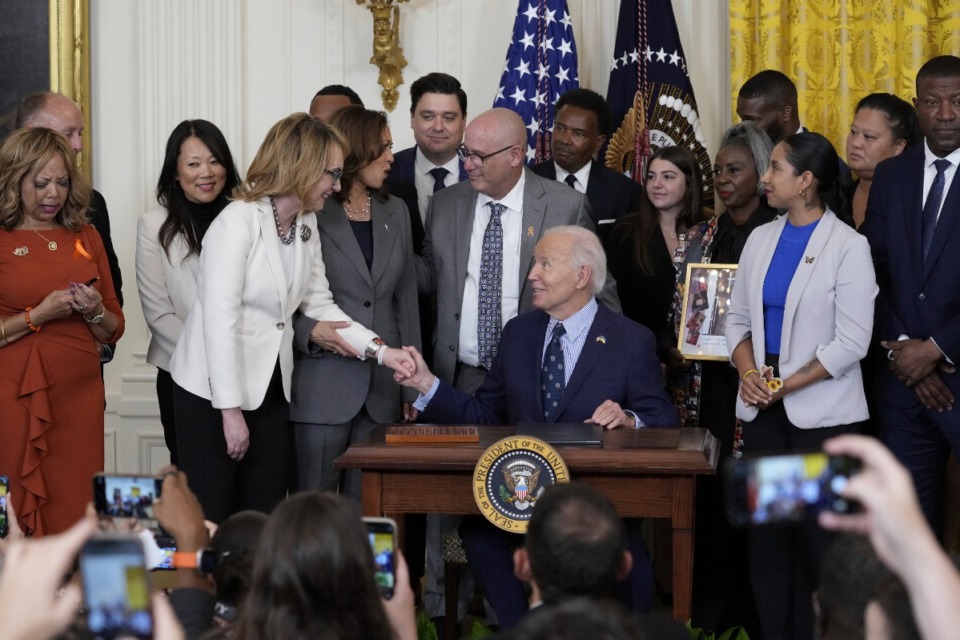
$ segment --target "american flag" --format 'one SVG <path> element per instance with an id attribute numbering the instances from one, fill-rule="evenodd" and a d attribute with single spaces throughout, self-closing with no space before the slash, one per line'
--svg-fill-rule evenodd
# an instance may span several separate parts
<path id="1" fill-rule="evenodd" d="M 509 48 L 498 91 L 493 106 L 511 109 L 522 117 L 528 129 L 527 163 L 531 164 L 550 159 L 550 137 L 553 127 L 556 101 L 563 93 L 579 87 L 577 71 L 577 56 L 572 26 L 566 0 L 520 0 L 513 30 L 513 38 Z"/>
<path id="2" fill-rule="evenodd" d="M 683 145 L 690 149 L 696 157 L 703 172 L 704 206 L 712 207 L 714 197 L 711 160 L 707 151 L 686 62 L 670 0 L 621 0 L 616 42 L 611 62 L 607 99 L 616 129 L 608 140 L 604 164 L 617 171 L 630 173 L 639 183 L 645 178 L 646 162 L 655 149 L 666 146 Z"/>

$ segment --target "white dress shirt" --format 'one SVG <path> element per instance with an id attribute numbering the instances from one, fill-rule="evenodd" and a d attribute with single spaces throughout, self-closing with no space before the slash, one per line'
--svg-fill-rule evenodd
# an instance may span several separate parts
<path id="1" fill-rule="evenodd" d="M 924 178 L 921 208 L 924 206 L 937 172 L 934 162 L 941 159 L 932 152 L 926 140 L 924 142 Z M 937 218 L 939 221 L 939 216 L 957 170 L 958 164 L 960 164 L 960 147 L 943 158 L 950 162 L 950 166 L 944 171 L 944 185 L 940 207 L 937 213 Z"/>
<path id="2" fill-rule="evenodd" d="M 429 201 L 433 194 L 435 182 L 434 178 L 429 172 L 435 168 L 445 168 L 448 172 L 444 179 L 444 186 L 451 186 L 459 182 L 460 172 L 460 161 L 456 154 L 446 163 L 442 165 L 436 165 L 426 158 L 417 146 L 415 153 L 414 175 L 415 185 L 417 192 L 421 220 L 425 223 L 426 213 Z"/>
<path id="3" fill-rule="evenodd" d="M 572 174 L 576 180 L 574 187 L 580 193 L 586 193 L 593 160 L 590 160 L 576 172 Z M 567 176 L 571 174 L 554 161 L 557 181 L 566 183 Z"/>
<path id="4" fill-rule="evenodd" d="M 484 233 L 491 216 L 491 208 L 487 204 L 495 201 L 481 192 L 477 200 L 461 309 L 458 360 L 472 366 L 478 366 L 478 338 L 477 334 L 478 314 L 479 280 Z M 501 298 L 501 326 L 519 313 L 520 278 L 526 274 L 520 274 L 520 253 L 522 233 L 522 213 L 525 176 L 521 174 L 520 180 L 505 197 L 498 201 L 506 207 L 501 216 L 503 236 Z"/>

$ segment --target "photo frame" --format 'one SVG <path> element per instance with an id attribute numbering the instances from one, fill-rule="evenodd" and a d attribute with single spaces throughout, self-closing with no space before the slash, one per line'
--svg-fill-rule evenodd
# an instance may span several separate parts
<path id="1" fill-rule="evenodd" d="M 730 355 L 724 334 L 727 314 L 730 306 L 730 298 L 737 271 L 737 264 L 723 264 L 695 263 L 687 265 L 683 293 L 683 301 L 680 328 L 677 347 L 685 359 L 727 361 Z"/>

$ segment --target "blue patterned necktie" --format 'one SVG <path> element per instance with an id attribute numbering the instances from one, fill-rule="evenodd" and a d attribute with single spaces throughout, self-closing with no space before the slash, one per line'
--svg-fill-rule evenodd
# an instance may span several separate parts
<path id="1" fill-rule="evenodd" d="M 445 177 L 450 172 L 446 169 L 441 167 L 436 167 L 428 172 L 434 179 L 433 194 L 445 188 Z"/>
<path id="2" fill-rule="evenodd" d="M 942 200 L 945 181 L 945 170 L 951 165 L 947 159 L 939 159 L 934 162 L 937 172 L 929 191 L 922 213 L 922 256 L 924 263 L 932 243 L 934 234 L 938 219 L 938 215 Z"/>
<path id="3" fill-rule="evenodd" d="M 484 233 L 482 245 L 480 272 L 478 287 L 478 321 L 477 325 L 479 366 L 490 371 L 500 338 L 502 323 L 501 291 L 502 281 L 503 230 L 501 216 L 507 206 L 490 201 L 491 216 Z"/>
<path id="4" fill-rule="evenodd" d="M 553 421 L 556 416 L 556 410 L 565 390 L 565 374 L 564 357 L 561 338 L 566 332 L 561 322 L 554 325 L 552 337 L 546 348 L 543 360 L 541 375 L 541 388 L 545 421 Z"/>

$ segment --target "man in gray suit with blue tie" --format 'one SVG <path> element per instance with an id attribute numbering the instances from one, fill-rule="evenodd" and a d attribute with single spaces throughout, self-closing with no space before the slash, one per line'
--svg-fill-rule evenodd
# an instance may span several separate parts
<path id="1" fill-rule="evenodd" d="M 526 279 L 533 262 L 533 249 L 545 229 L 561 225 L 576 225 L 595 230 L 586 196 L 554 180 L 543 179 L 525 168 L 526 130 L 521 117 L 511 110 L 495 108 L 478 115 L 465 129 L 464 143 L 458 150 L 469 179 L 434 193 L 429 201 L 422 255 L 417 257 L 417 284 L 421 294 L 437 294 L 436 329 L 433 336 L 433 373 L 470 395 L 480 386 L 496 352 L 503 324 L 520 313 L 533 309 L 532 289 Z M 616 312 L 620 309 L 613 278 L 609 276 L 599 299 Z M 449 518 L 441 525 L 436 518 L 428 524 L 428 541 L 437 535 L 434 529 L 455 530 L 457 523 Z M 442 562 L 436 568 L 428 552 L 428 573 L 442 574 Z M 424 602 L 428 602 L 431 589 L 429 582 Z M 457 616 L 465 614 L 463 602 Z"/>

